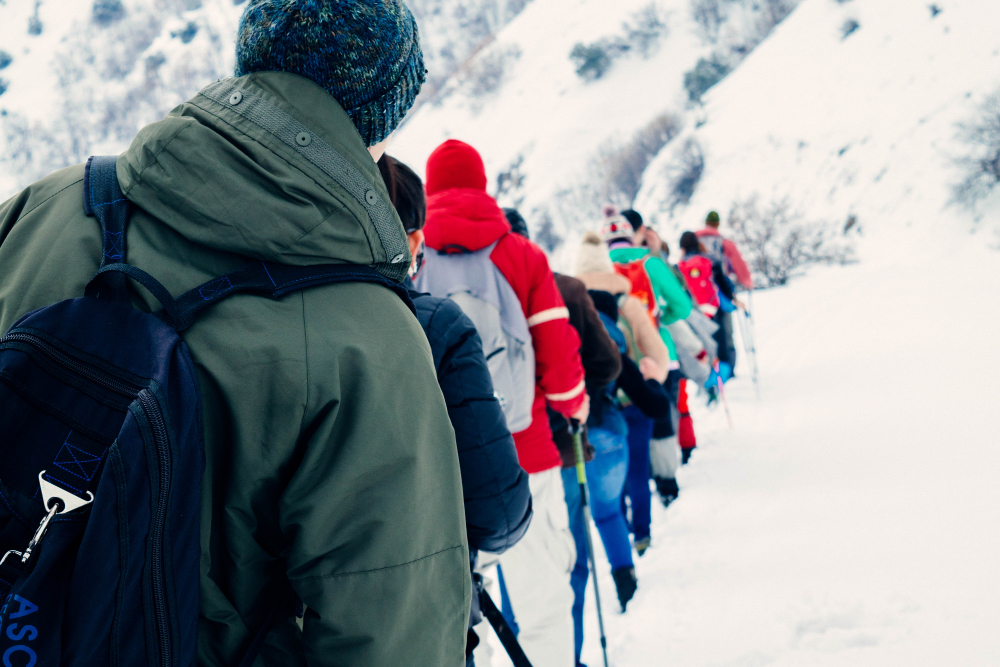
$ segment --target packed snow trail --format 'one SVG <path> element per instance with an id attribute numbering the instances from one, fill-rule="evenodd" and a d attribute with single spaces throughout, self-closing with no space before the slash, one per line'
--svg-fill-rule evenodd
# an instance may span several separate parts
<path id="1" fill-rule="evenodd" d="M 997 372 L 1000 362 L 994 324 L 1000 320 L 994 297 L 1000 289 L 1000 262 L 980 236 L 955 233 L 921 253 L 908 248 L 884 253 L 870 246 L 861 263 L 843 268 L 817 269 L 788 287 L 755 294 L 762 397 L 756 401 L 744 353 L 736 377 L 727 387 L 736 429 L 729 431 L 721 408 L 708 412 L 701 397 L 692 401 L 699 447 L 678 477 L 683 493 L 669 509 L 654 503 L 653 546 L 636 564 L 640 589 L 625 615 L 619 614 L 607 562 L 598 555 L 611 667 L 807 665 L 1000 665 L 1000 572 L 1000 509 Z M 592 589 L 589 585 L 583 661 L 593 667 L 602 664 Z"/>

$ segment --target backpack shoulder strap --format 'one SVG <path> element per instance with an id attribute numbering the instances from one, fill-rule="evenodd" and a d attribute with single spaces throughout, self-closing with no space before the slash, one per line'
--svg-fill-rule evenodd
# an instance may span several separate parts
<path id="1" fill-rule="evenodd" d="M 335 265 L 293 266 L 262 261 L 249 263 L 230 273 L 207 282 L 173 300 L 171 304 L 163 303 L 165 318 L 180 332 L 190 326 L 205 309 L 236 293 L 250 293 L 276 299 L 293 292 L 320 285 L 348 282 L 365 282 L 378 284 L 388 288 L 401 298 L 414 315 L 415 308 L 405 288 L 368 266 L 345 264 Z"/>
<path id="2" fill-rule="evenodd" d="M 96 217 L 101 225 L 102 247 L 101 268 L 113 263 L 125 263 L 126 247 L 126 232 L 132 205 L 122 192 L 116 174 L 117 156 L 92 156 L 87 160 L 84 176 L 84 207 L 86 215 Z M 117 273 L 107 273 L 100 281 L 94 280 L 87 287 L 87 295 L 92 296 L 105 296 L 117 301 L 128 302 L 125 276 Z"/>

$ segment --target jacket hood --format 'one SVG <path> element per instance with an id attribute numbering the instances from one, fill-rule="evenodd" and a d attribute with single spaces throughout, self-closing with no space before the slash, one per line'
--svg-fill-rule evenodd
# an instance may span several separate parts
<path id="1" fill-rule="evenodd" d="M 207 248 L 255 259 L 298 265 L 341 263 L 368 265 L 396 281 L 402 280 L 411 261 L 405 234 L 377 168 L 349 117 L 331 95 L 307 78 L 283 72 L 262 72 L 212 83 L 160 121 L 143 128 L 117 162 L 118 179 L 128 199 L 186 239 Z"/>
<path id="2" fill-rule="evenodd" d="M 428 247 L 440 251 L 476 251 L 488 246 L 510 232 L 510 226 L 496 201 L 484 191 L 468 188 L 455 188 L 441 191 L 429 196 L 427 203 L 427 216 L 424 231 L 425 242 Z"/>

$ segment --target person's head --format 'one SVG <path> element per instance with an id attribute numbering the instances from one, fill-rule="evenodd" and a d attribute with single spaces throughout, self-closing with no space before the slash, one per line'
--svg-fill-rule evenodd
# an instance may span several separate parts
<path id="1" fill-rule="evenodd" d="M 610 257 L 608 248 L 601 236 L 595 232 L 589 231 L 582 236 L 580 248 L 578 252 L 575 272 L 577 276 L 589 273 L 607 273 L 614 272 L 614 267 Z"/>
<path id="2" fill-rule="evenodd" d="M 632 246 L 634 242 L 635 233 L 630 222 L 624 217 L 620 215 L 615 215 L 605 220 L 601 230 L 601 236 L 609 248 L 628 246 Z"/>
<path id="3" fill-rule="evenodd" d="M 426 166 L 426 192 L 428 197 L 445 190 L 460 188 L 486 191 L 487 178 L 483 161 L 479 153 L 471 146 L 459 140 L 449 139 L 436 148 L 429 157 Z"/>
<path id="4" fill-rule="evenodd" d="M 643 228 L 644 224 L 642 216 L 636 211 L 632 209 L 628 209 L 621 212 L 621 215 L 629 221 L 634 230 L 638 231 Z"/>
<path id="5" fill-rule="evenodd" d="M 714 210 L 709 212 L 706 218 L 705 225 L 716 229 L 720 226 L 720 221 L 719 214 Z"/>
<path id="6" fill-rule="evenodd" d="M 409 167 L 390 156 L 384 155 L 378 160 L 378 167 L 384 181 L 392 203 L 396 210 L 407 234 L 409 246 L 413 260 L 411 267 L 418 266 L 419 249 L 423 242 L 423 228 L 426 217 L 426 203 L 423 185 L 419 177 Z"/>
<path id="7" fill-rule="evenodd" d="M 695 254 L 700 253 L 700 243 L 696 234 L 690 231 L 685 231 L 680 238 L 679 245 L 686 255 Z"/>
<path id="8" fill-rule="evenodd" d="M 403 0 L 250 0 L 241 17 L 237 35 L 235 75 L 240 76 L 254 72 L 279 71 L 297 74 L 311 80 L 329 92 L 346 112 L 368 147 L 378 147 L 399 124 L 412 105 L 426 77 L 426 73 L 415 20 Z M 380 153 L 376 148 L 372 155 L 377 159 Z"/>
<path id="9" fill-rule="evenodd" d="M 510 208 L 502 208 L 503 212 L 507 220 L 511 227 L 512 232 L 524 237 L 530 239 L 529 231 L 525 220 L 521 214 L 516 209 Z"/>

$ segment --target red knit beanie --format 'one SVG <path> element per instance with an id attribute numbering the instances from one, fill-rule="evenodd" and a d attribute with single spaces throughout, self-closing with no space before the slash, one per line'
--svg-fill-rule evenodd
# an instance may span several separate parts
<path id="1" fill-rule="evenodd" d="M 475 149 L 462 141 L 449 139 L 435 149 L 428 159 L 426 169 L 426 192 L 428 196 L 440 191 L 455 188 L 467 188 L 485 191 L 487 180 L 483 160 Z"/>

